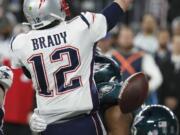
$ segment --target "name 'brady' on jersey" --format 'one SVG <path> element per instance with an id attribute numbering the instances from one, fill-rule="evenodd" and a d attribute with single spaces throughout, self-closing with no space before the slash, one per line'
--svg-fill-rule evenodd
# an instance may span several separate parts
<path id="1" fill-rule="evenodd" d="M 17 37 L 12 43 L 12 49 L 14 54 L 13 67 L 17 68 L 20 67 L 25 67 L 30 72 L 36 93 L 37 103 L 37 108 L 35 109 L 35 113 L 47 121 L 48 124 L 61 119 L 66 119 L 81 114 L 88 113 L 97 108 L 99 103 L 97 91 L 93 79 L 93 68 L 94 62 L 93 58 L 94 54 L 94 43 L 96 42 L 105 36 L 107 31 L 107 25 L 106 18 L 101 14 L 95 14 L 87 12 L 77 17 L 70 22 L 63 22 L 56 26 L 52 28 L 44 30 L 33 30 L 26 34 L 22 34 Z"/>
<path id="2" fill-rule="evenodd" d="M 54 46 L 64 44 L 68 43 L 67 42 L 67 38 L 66 40 L 67 36 L 67 33 L 66 32 L 62 32 L 57 34 L 51 35 L 46 36 L 48 37 L 40 37 L 32 39 L 33 49 L 34 51 L 39 49 L 43 49 Z"/>

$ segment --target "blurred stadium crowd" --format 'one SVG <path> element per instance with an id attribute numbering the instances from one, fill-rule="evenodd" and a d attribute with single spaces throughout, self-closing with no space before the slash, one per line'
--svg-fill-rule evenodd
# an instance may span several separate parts
<path id="1" fill-rule="evenodd" d="M 159 103 L 167 106 L 175 112 L 179 119 L 180 119 L 180 60 L 180 0 L 135 0 L 124 18 L 123 22 L 103 39 L 99 42 L 98 46 L 102 51 L 102 53 L 108 56 L 112 56 L 121 66 L 123 78 L 124 80 L 130 75 L 136 72 L 143 71 L 148 75 L 150 88 L 148 104 L 155 104 Z M 26 78 L 20 68 L 19 70 L 14 70 L 15 75 L 13 87 L 11 89 L 7 94 L 5 105 L 5 127 L 4 125 L 5 134 L 12 135 L 16 132 L 16 135 L 31 135 L 28 125 L 28 117 L 31 112 L 33 107 L 34 95 L 31 84 L 31 81 Z M 10 41 L 12 37 L 20 33 L 29 31 L 29 27 L 23 25 L 20 23 L 25 21 L 22 10 L 22 6 L 23 0 L 0 0 L 0 64 L 10 65 L 11 55 L 9 49 Z M 77 15 L 80 11 L 86 11 L 84 10 L 100 12 L 106 4 L 112 1 L 110 0 L 75 0 L 72 5 L 69 1 L 73 15 Z"/>

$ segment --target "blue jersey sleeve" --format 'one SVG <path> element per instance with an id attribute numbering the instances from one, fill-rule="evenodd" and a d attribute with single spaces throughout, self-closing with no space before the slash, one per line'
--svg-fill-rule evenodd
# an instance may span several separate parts
<path id="1" fill-rule="evenodd" d="M 108 27 L 108 31 L 109 31 L 116 25 L 123 20 L 124 16 L 124 14 L 125 14 L 123 10 L 117 3 L 113 2 L 113 3 L 106 7 L 102 12 L 102 13 L 106 18 Z"/>

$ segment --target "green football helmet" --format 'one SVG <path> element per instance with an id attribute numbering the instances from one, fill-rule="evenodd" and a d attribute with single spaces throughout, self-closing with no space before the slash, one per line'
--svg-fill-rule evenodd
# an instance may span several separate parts
<path id="1" fill-rule="evenodd" d="M 101 104 L 114 104 L 118 102 L 118 98 L 121 88 L 121 74 L 119 66 L 115 61 L 110 58 L 100 55 L 96 55 L 95 60 L 94 77 L 96 84 L 98 91 L 99 89 L 100 100 Z"/>
<path id="2" fill-rule="evenodd" d="M 132 126 L 132 135 L 179 135 L 179 128 L 178 121 L 176 117 L 171 110 L 164 106 L 158 105 L 152 105 L 150 106 L 146 106 L 135 118 L 134 122 Z"/>

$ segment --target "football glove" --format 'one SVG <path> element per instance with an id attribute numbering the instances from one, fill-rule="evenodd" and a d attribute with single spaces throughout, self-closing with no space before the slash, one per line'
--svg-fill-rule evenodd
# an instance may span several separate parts
<path id="1" fill-rule="evenodd" d="M 33 113 L 31 117 L 30 116 L 29 124 L 32 131 L 37 132 L 42 132 L 46 130 L 47 126 L 47 125 L 46 121 L 39 117 L 37 114 Z"/>

